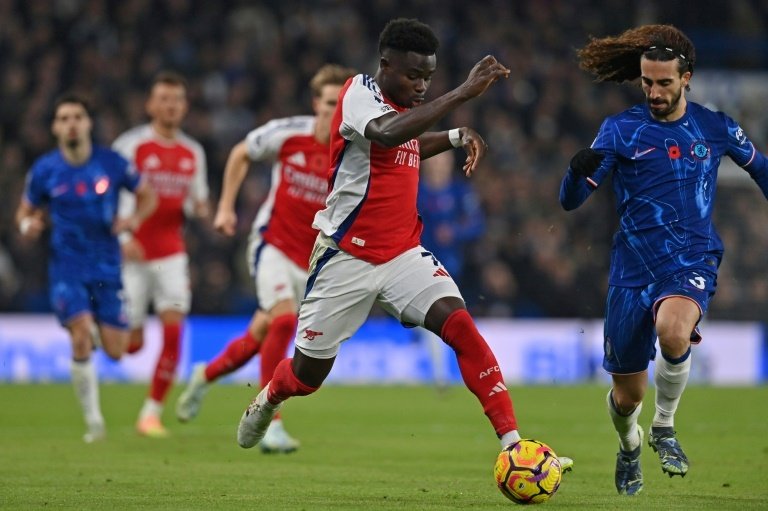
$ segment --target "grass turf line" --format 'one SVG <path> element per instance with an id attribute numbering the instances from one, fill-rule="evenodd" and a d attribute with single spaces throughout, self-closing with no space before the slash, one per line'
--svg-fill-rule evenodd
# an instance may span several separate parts
<path id="1" fill-rule="evenodd" d="M 441 393 L 430 387 L 323 387 L 315 396 L 293 399 L 283 408 L 286 428 L 303 442 L 300 451 L 290 455 L 263 455 L 257 449 L 243 450 L 236 445 L 235 432 L 239 416 L 256 390 L 242 385 L 213 385 L 197 420 L 180 425 L 172 414 L 178 387 L 169 400 L 164 419 L 173 436 L 163 441 L 138 437 L 132 429 L 147 388 L 141 385 L 102 384 L 102 403 L 108 428 L 108 441 L 86 446 L 80 438 L 85 429 L 70 385 L 0 385 L 0 509 L 142 509 L 387 510 L 507 509 L 511 504 L 494 488 L 492 465 L 500 446 L 474 397 L 461 386 Z M 768 509 L 768 387 L 741 388 L 688 387 L 677 418 L 678 435 L 692 463 L 687 478 L 669 478 L 661 472 L 656 455 L 645 445 L 642 457 L 645 479 L 644 492 L 633 499 L 616 495 L 612 482 L 617 442 L 604 407 L 605 386 L 535 387 L 511 387 L 523 436 L 536 438 L 550 444 L 558 453 L 576 458 L 576 471 L 567 475 L 557 495 L 545 505 L 553 509 L 648 509 L 737 510 Z M 640 422 L 647 427 L 654 411 L 650 392 Z"/>

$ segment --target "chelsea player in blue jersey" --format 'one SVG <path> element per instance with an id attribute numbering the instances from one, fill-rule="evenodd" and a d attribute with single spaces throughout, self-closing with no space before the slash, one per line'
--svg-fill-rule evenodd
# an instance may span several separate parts
<path id="1" fill-rule="evenodd" d="M 621 443 L 617 457 L 615 481 L 619 494 L 633 495 L 642 490 L 643 482 L 639 460 L 643 433 L 637 422 L 647 385 L 649 360 L 655 359 L 655 411 L 647 443 L 658 453 L 664 473 L 685 476 L 689 464 L 674 431 L 674 415 L 689 375 L 691 363 L 691 344 L 702 340 L 697 325 L 714 293 L 723 245 L 711 221 L 718 167 L 723 156 L 727 156 L 749 173 L 768 198 L 768 162 L 731 117 L 685 100 L 696 58 L 693 43 L 681 32 L 670 25 L 649 25 L 629 30 L 615 37 L 593 39 L 578 54 L 580 65 L 601 81 L 627 82 L 639 78 L 646 101 L 604 121 L 591 147 L 579 151 L 572 159 L 560 189 L 560 202 L 567 211 L 578 207 L 611 175 L 620 224 L 613 243 L 604 328 L 604 367 L 612 376 L 613 386 L 607 397 L 609 412 Z M 655 338 L 658 337 L 661 356 L 656 358 Z"/>
<path id="2" fill-rule="evenodd" d="M 154 193 L 127 161 L 112 150 L 92 145 L 91 138 L 92 123 L 85 100 L 75 95 L 64 95 L 56 101 L 52 128 L 58 147 L 35 161 L 28 175 L 25 190 L 16 214 L 16 220 L 23 237 L 32 240 L 37 239 L 50 219 L 51 226 L 49 268 L 50 299 L 57 318 L 69 333 L 72 345 L 71 376 L 77 397 L 82 407 L 87 428 L 84 440 L 89 443 L 105 437 L 104 421 L 100 408 L 96 372 L 91 359 L 92 346 L 99 338 L 106 354 L 116 360 L 120 358 L 128 344 L 128 330 L 122 302 L 121 259 L 117 232 L 136 229 L 155 207 L 156 201 Z M 117 221 L 116 216 L 119 192 L 123 187 L 137 196 L 137 208 L 133 216 Z"/>

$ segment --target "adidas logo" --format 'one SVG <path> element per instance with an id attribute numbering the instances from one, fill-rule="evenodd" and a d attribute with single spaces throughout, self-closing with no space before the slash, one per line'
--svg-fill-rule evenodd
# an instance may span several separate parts
<path id="1" fill-rule="evenodd" d="M 286 159 L 286 161 L 294 165 L 301 167 L 306 167 L 306 158 L 303 152 L 299 152 L 293 154 Z"/>
<path id="2" fill-rule="evenodd" d="M 504 384 L 503 382 L 500 382 L 495 384 L 491 391 L 488 395 L 489 397 L 494 395 L 498 393 L 505 392 L 508 390 Z"/>
<path id="3" fill-rule="evenodd" d="M 437 277 L 441 276 L 446 277 L 450 277 L 449 273 L 443 268 L 441 266 L 433 275 L 433 277 Z"/>

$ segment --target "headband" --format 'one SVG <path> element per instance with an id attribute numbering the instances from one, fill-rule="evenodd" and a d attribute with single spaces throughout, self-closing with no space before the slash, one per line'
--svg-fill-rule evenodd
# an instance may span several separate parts
<path id="1" fill-rule="evenodd" d="M 659 49 L 664 50 L 665 50 L 670 53 L 675 54 L 685 61 L 687 61 L 687 60 L 686 56 L 681 53 L 676 53 L 674 49 L 669 47 L 660 47 L 655 45 L 647 48 L 645 51 L 648 52 Z"/>

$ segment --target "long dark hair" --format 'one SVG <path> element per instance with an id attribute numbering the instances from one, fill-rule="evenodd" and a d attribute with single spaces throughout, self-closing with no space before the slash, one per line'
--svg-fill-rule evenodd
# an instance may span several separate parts
<path id="1" fill-rule="evenodd" d="M 597 81 L 613 81 L 617 82 L 632 81 L 640 77 L 640 58 L 644 55 L 647 59 L 662 61 L 677 60 L 680 75 L 688 71 L 692 73 L 696 57 L 694 45 L 686 35 L 672 25 L 646 25 L 625 31 L 619 35 L 600 38 L 591 37 L 587 45 L 576 51 L 580 67 L 594 75 Z"/>

